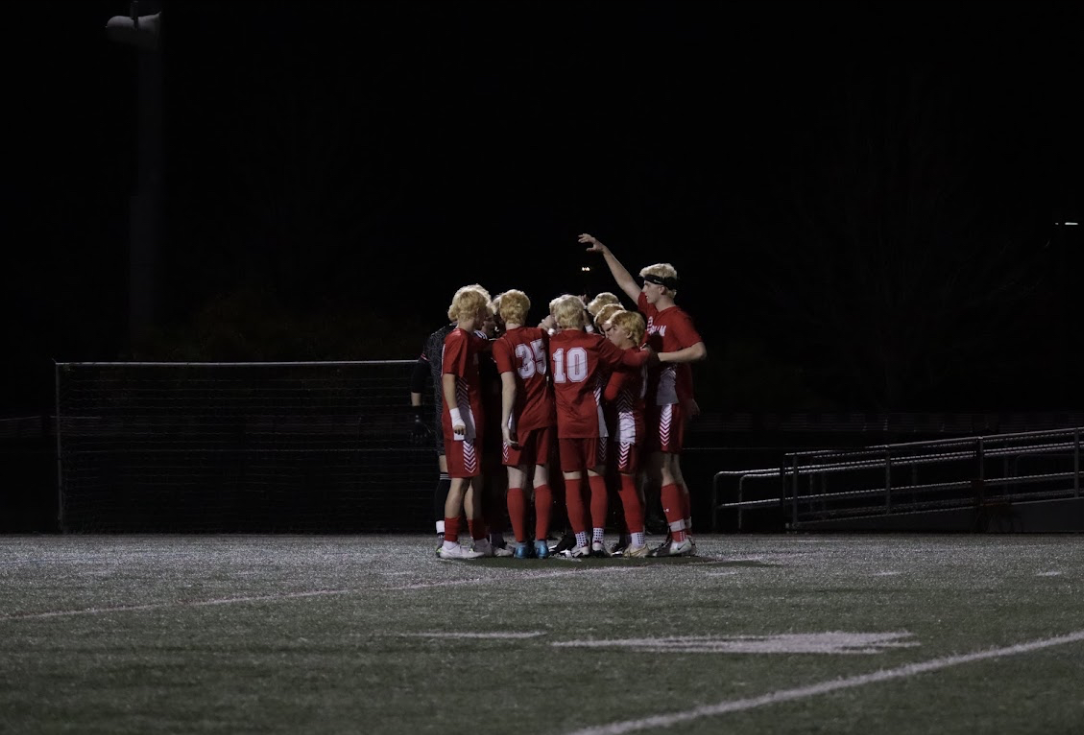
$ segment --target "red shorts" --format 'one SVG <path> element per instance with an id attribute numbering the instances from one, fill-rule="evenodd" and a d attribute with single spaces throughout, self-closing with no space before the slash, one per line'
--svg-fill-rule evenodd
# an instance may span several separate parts
<path id="1" fill-rule="evenodd" d="M 512 446 L 506 443 L 502 444 L 502 462 L 504 466 L 544 465 L 549 461 L 550 449 L 554 431 L 553 427 L 543 427 L 523 432 L 517 432 L 518 446 Z"/>
<path id="2" fill-rule="evenodd" d="M 562 472 L 573 472 L 596 468 L 606 463 L 606 449 L 607 441 L 596 438 L 577 438 L 567 439 L 561 438 L 559 442 L 560 465 Z"/>
<path id="3" fill-rule="evenodd" d="M 648 405 L 645 412 L 646 440 L 644 450 L 648 452 L 661 452 L 680 455 L 683 444 L 685 417 L 680 404 L 668 404 L 666 405 Z"/>
<path id="4" fill-rule="evenodd" d="M 641 448 L 639 444 L 621 443 L 611 443 L 610 451 L 615 456 L 611 463 L 616 471 L 622 474 L 636 474 L 640 468 L 640 458 Z"/>
<path id="5" fill-rule="evenodd" d="M 445 442 L 447 464 L 449 477 L 454 478 L 469 478 L 477 476 L 480 471 L 480 450 L 481 444 L 475 440 L 458 440 L 452 439 Z"/>

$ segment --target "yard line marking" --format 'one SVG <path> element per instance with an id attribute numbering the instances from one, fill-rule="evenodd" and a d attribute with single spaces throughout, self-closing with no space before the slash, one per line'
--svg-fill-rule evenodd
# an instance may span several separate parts
<path id="1" fill-rule="evenodd" d="M 542 631 L 530 631 L 528 632 L 435 632 L 405 633 L 397 634 L 401 637 L 440 638 L 445 639 L 524 639 L 538 637 L 546 634 Z"/>
<path id="2" fill-rule="evenodd" d="M 569 732 L 565 735 L 617 735 L 652 728 L 664 728 L 699 719 L 791 701 L 894 679 L 908 677 L 957 665 L 1029 652 L 1055 646 L 1084 641 L 1084 629 L 1066 635 L 1017 644 L 1008 647 L 940 658 L 848 678 L 829 681 L 798 688 L 778 691 L 755 697 L 720 702 L 713 705 L 702 706 L 689 710 L 635 720 L 627 720 Z"/>
<path id="3" fill-rule="evenodd" d="M 0 616 L 0 622 L 14 620 L 43 619 L 68 616 L 103 614 L 117 612 L 143 611 L 179 607 L 196 607 L 251 602 L 269 601 L 356 593 L 359 590 L 316 590 L 312 591 L 268 595 L 189 601 L 182 600 L 140 605 L 89 608 L 78 610 L 63 610 Z"/>
<path id="4" fill-rule="evenodd" d="M 287 600 L 326 596 L 354 594 L 368 590 L 361 588 L 350 589 L 318 590 L 275 594 L 211 599 L 207 600 L 178 600 L 127 606 L 95 607 L 73 610 L 62 610 L 6 615 L 0 615 L 0 622 L 22 620 L 31 620 L 73 616 L 146 611 L 172 608 L 193 607 Z M 533 574 L 526 574 L 511 578 L 504 576 L 489 578 L 474 578 L 389 587 L 387 592 L 405 591 L 479 583 L 504 582 L 522 579 L 541 579 L 587 573 L 627 571 L 632 569 L 617 569 L 606 567 L 597 569 L 571 569 Z"/>
<path id="5" fill-rule="evenodd" d="M 1057 571 L 1049 571 L 1045 572 L 1040 572 L 1036 574 L 1036 576 L 1043 577 L 1061 576 L 1063 572 Z"/>
<path id="6" fill-rule="evenodd" d="M 553 647 L 598 648 L 616 648 L 646 653 L 777 654 L 811 653 L 824 654 L 878 654 L 889 648 L 917 647 L 919 643 L 908 639 L 914 637 L 910 632 L 862 633 L 831 631 L 830 632 L 770 635 L 724 636 L 676 636 L 656 638 L 610 639 L 584 639 L 551 643 Z"/>
<path id="7" fill-rule="evenodd" d="M 508 582 L 511 578 L 504 576 L 498 577 L 478 577 L 467 579 L 449 580 L 419 583 L 391 588 L 392 591 L 404 590 L 427 589 L 454 586 L 458 586 L 464 583 L 479 583 Z M 526 579 L 533 580 L 603 572 L 607 573 L 626 572 L 632 571 L 634 568 L 625 568 L 604 567 L 595 569 L 566 569 L 539 573 L 525 574 L 512 578 L 512 580 Z"/>

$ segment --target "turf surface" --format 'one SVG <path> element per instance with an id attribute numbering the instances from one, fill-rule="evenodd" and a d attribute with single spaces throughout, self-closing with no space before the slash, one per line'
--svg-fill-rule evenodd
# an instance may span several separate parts
<path id="1" fill-rule="evenodd" d="M 698 537 L 700 556 L 693 559 L 439 561 L 430 536 L 0 536 L 0 733 L 436 733 L 459 732 L 570 733 L 673 732 L 694 733 L 1032 733 L 1076 735 L 1084 731 L 1084 535 L 751 535 Z"/>

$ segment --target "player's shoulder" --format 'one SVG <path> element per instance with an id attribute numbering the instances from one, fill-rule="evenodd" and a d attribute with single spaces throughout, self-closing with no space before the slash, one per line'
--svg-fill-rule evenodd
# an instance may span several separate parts
<path id="1" fill-rule="evenodd" d="M 521 339 L 526 340 L 532 340 L 542 337 L 549 338 L 550 336 L 548 330 L 534 326 L 523 326 L 516 329 Z"/>
<path id="2" fill-rule="evenodd" d="M 450 332 L 452 332 L 455 328 L 455 324 L 447 324 L 430 333 L 426 340 L 427 344 L 442 343 Z"/>

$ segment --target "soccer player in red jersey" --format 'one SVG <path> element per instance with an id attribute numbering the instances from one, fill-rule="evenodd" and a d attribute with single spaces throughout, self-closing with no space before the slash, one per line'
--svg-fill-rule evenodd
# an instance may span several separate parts
<path id="1" fill-rule="evenodd" d="M 647 476 L 660 486 L 663 508 L 670 531 L 671 542 L 651 551 L 653 556 L 694 555 L 696 550 L 691 535 L 691 508 L 688 489 L 680 472 L 679 458 L 683 443 L 685 423 L 699 412 L 693 393 L 691 363 L 707 358 L 706 348 L 690 317 L 675 301 L 678 285 L 677 271 L 670 263 L 660 263 L 643 268 L 640 272 L 643 282 L 642 288 L 607 247 L 588 233 L 580 234 L 579 242 L 590 245 L 587 251 L 601 253 L 618 285 L 626 295 L 637 300 L 637 306 L 646 318 L 647 343 L 658 352 L 659 366 L 649 373 L 645 419 L 647 426 Z"/>
<path id="2" fill-rule="evenodd" d="M 619 495 L 624 511 L 624 521 L 629 537 L 627 546 L 621 550 L 624 557 L 647 557 L 644 521 L 644 507 L 637 481 L 645 429 L 644 417 L 647 370 L 646 366 L 638 368 L 620 365 L 612 373 L 605 388 L 604 400 L 612 406 L 613 416 L 610 451 L 615 457 L 614 466 L 619 478 Z M 623 350 L 638 349 L 644 338 L 646 325 L 640 312 L 620 310 L 606 318 L 602 328 L 611 342 Z"/>
<path id="3" fill-rule="evenodd" d="M 512 556 L 513 551 L 508 546 L 504 538 L 504 532 L 507 528 L 506 509 L 507 473 L 502 463 L 502 435 L 498 429 L 501 419 L 502 382 L 499 370 L 492 353 L 492 347 L 504 328 L 498 314 L 500 295 L 489 303 L 487 316 L 476 333 L 487 341 L 486 349 L 479 353 L 479 371 L 481 382 L 482 405 L 485 416 L 484 423 L 489 429 L 485 433 L 481 454 L 482 458 L 481 474 L 472 482 L 482 491 L 482 516 L 489 531 L 489 537 L 494 557 Z"/>
<path id="4" fill-rule="evenodd" d="M 482 405 L 478 353 L 483 349 L 485 340 L 474 333 L 488 314 L 489 297 L 477 289 L 465 288 L 456 292 L 447 316 L 458 325 L 445 338 L 442 362 L 442 393 L 445 409 L 442 413 L 442 428 L 446 441 L 446 459 L 451 482 L 445 508 L 445 532 L 443 544 L 437 554 L 443 559 L 471 559 L 492 554 L 481 514 L 481 488 L 474 488 L 471 480 L 480 474 L 482 441 L 484 434 L 484 417 Z M 458 539 L 460 511 L 465 509 L 475 549 L 461 546 Z"/>
<path id="5" fill-rule="evenodd" d="M 601 292 L 585 304 L 589 315 L 589 322 L 586 331 L 594 331 L 602 334 L 601 322 L 599 318 L 602 308 L 614 305 L 621 306 L 619 298 L 614 294 L 610 292 Z"/>
<path id="6" fill-rule="evenodd" d="M 621 551 L 627 546 L 628 529 L 624 525 L 623 514 L 619 511 L 622 506 L 620 499 L 621 479 L 617 466 L 618 454 L 608 449 L 604 476 L 610 498 L 610 506 L 618 512 L 611 514 L 619 527 L 620 534 L 618 540 L 610 549 L 611 555 Z M 613 294 L 605 292 L 600 294 L 588 305 L 588 312 L 593 315 L 596 333 L 609 337 L 610 318 L 616 313 L 624 310 Z M 611 438 L 614 434 L 616 423 L 615 407 L 612 402 L 603 400 L 603 413 Z M 604 385 L 609 379 L 610 375 L 608 369 L 603 377 Z M 598 307 L 592 312 L 592 303 Z"/>
<path id="7" fill-rule="evenodd" d="M 512 289 L 499 296 L 499 312 L 505 326 L 504 334 L 493 343 L 493 356 L 502 379 L 501 430 L 503 435 L 502 460 L 508 475 L 507 508 L 516 541 L 513 554 L 517 558 L 547 558 L 549 554 L 547 542 L 553 498 L 547 468 L 552 441 L 556 441 L 553 391 L 548 368 L 549 333 L 542 328 L 525 326 L 530 300 L 523 291 Z M 533 547 L 528 533 L 528 506 L 524 488 L 532 469 L 535 517 Z"/>
<path id="8" fill-rule="evenodd" d="M 430 434 L 434 440 L 438 458 L 439 480 L 434 492 L 434 511 L 438 552 L 444 541 L 445 506 L 451 481 L 448 472 L 442 418 L 444 410 L 442 378 L 442 357 L 445 338 L 456 326 L 455 321 L 444 325 L 429 335 L 411 375 L 410 394 L 411 408 L 414 414 L 412 437 L 418 442 L 427 440 L 426 434 Z M 432 381 L 435 432 L 430 430 L 422 418 L 422 397 L 427 377 Z M 490 293 L 479 284 L 472 284 L 461 289 L 477 289 L 489 301 Z"/>
<path id="9" fill-rule="evenodd" d="M 639 368 L 655 356 L 651 349 L 623 351 L 601 335 L 585 332 L 586 312 L 579 297 L 567 294 L 551 301 L 550 309 L 559 330 L 550 337 L 549 356 L 555 397 L 560 464 L 565 482 L 566 505 L 570 524 L 576 536 L 576 545 L 570 552 L 572 557 L 605 556 L 604 536 L 608 506 L 604 471 L 608 433 L 602 410 L 602 368 L 612 369 L 624 363 Z M 582 480 L 586 469 L 591 498 L 589 515 L 583 503 Z M 591 538 L 586 537 L 589 526 L 592 530 Z"/>

